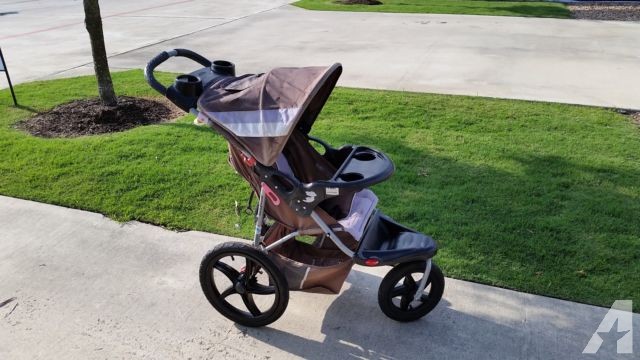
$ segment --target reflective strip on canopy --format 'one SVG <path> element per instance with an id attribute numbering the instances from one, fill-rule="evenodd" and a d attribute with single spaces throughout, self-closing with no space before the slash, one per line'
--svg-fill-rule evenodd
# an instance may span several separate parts
<path id="1" fill-rule="evenodd" d="M 283 109 L 244 111 L 214 112 L 209 112 L 206 114 L 217 120 L 218 123 L 237 136 L 244 137 L 278 137 L 287 135 L 289 125 L 294 120 L 300 109 L 297 108 Z"/>

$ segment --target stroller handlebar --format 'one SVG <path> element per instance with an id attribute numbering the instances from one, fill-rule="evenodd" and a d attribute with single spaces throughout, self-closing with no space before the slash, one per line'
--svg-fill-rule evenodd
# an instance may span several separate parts
<path id="1" fill-rule="evenodd" d="M 165 95 L 167 90 L 155 77 L 153 73 L 154 69 L 169 58 L 171 57 L 167 51 L 163 51 L 148 62 L 144 70 L 145 79 L 151 87 L 163 95 Z"/>
<path id="2" fill-rule="evenodd" d="M 167 95 L 167 88 L 164 86 L 155 78 L 154 73 L 155 68 L 170 58 L 175 56 L 184 57 L 194 61 L 207 68 L 211 66 L 212 62 L 199 54 L 187 49 L 172 49 L 174 50 L 163 51 L 150 60 L 147 64 L 144 70 L 144 75 L 146 80 L 151 87 L 163 95 Z"/>

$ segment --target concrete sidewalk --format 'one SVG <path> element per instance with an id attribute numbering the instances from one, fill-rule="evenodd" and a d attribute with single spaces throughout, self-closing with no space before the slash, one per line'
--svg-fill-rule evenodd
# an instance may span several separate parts
<path id="1" fill-rule="evenodd" d="M 147 61 L 162 50 L 179 47 L 190 48 L 213 58 L 223 58 L 236 62 L 239 73 L 262 72 L 276 66 L 304 66 L 342 62 L 346 69 L 339 85 L 347 86 L 538 100 L 640 109 L 640 23 L 510 17 L 306 11 L 289 5 L 287 0 L 196 0 L 136 1 L 114 0 L 103 3 L 104 30 L 112 69 L 142 68 Z M 82 3 L 70 0 L 20 2 L 12 0 L 0 0 L 0 12 L 17 13 L 3 16 L 0 25 L 0 41 L 16 82 L 44 78 L 92 73 L 88 36 L 82 24 Z M 178 61 L 169 64 L 163 69 L 183 72 L 191 70 L 192 64 Z"/>
<path id="2" fill-rule="evenodd" d="M 11 300 L 0 307 L 0 359 L 187 358 L 232 359 L 349 359 L 585 359 L 581 352 L 605 314 L 607 309 L 448 279 L 443 301 L 430 315 L 415 323 L 401 324 L 386 318 L 379 310 L 376 301 L 377 287 L 386 269 L 355 268 L 340 295 L 329 295 L 293 292 L 287 311 L 281 319 L 267 328 L 251 329 L 236 326 L 216 313 L 201 293 L 198 282 L 199 261 L 205 252 L 216 244 L 235 239 L 198 232 L 177 233 L 137 222 L 119 224 L 98 214 L 0 196 L 0 303 Z M 586 358 L 608 359 L 623 358 L 615 354 L 615 336 L 605 337 L 605 342 L 597 355 Z M 635 336 L 634 349 L 640 349 L 640 336 Z M 634 314 L 637 335 L 640 315 Z"/>

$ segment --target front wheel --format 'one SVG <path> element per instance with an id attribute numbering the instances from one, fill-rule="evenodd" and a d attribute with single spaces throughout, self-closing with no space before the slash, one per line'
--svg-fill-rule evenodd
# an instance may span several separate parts
<path id="1" fill-rule="evenodd" d="M 204 256 L 200 268 L 200 281 L 202 289 L 206 297 L 213 307 L 224 316 L 239 324 L 251 327 L 265 326 L 277 320 L 283 313 L 287 307 L 289 296 L 288 284 L 282 273 L 264 253 L 249 244 L 237 242 L 228 242 L 216 246 Z"/>
<path id="2" fill-rule="evenodd" d="M 378 302 L 382 312 L 390 318 L 402 322 L 407 322 L 416 320 L 426 315 L 433 310 L 440 300 L 443 294 L 445 282 L 444 277 L 440 269 L 433 262 L 431 270 L 423 293 L 418 301 L 413 301 L 426 268 L 426 261 L 416 261 L 397 265 L 384 277 L 379 288 L 378 297 Z"/>

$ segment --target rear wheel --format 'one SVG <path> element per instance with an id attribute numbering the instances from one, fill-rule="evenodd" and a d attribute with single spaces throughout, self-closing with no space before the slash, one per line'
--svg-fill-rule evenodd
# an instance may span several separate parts
<path id="1" fill-rule="evenodd" d="M 414 301 L 414 297 L 424 274 L 426 267 L 426 261 L 418 261 L 396 265 L 384 278 L 379 288 L 378 297 L 379 305 L 384 314 L 393 319 L 398 321 L 405 322 L 417 320 L 432 311 L 441 299 L 444 289 L 444 277 L 440 269 L 433 262 L 431 270 L 423 293 L 418 301 Z"/>
<path id="2" fill-rule="evenodd" d="M 282 273 L 264 253 L 248 244 L 236 242 L 228 242 L 216 246 L 204 256 L 200 268 L 200 281 L 204 294 L 213 307 L 224 316 L 239 324 L 251 327 L 265 326 L 277 320 L 283 313 L 287 307 L 289 296 L 288 284 Z"/>

